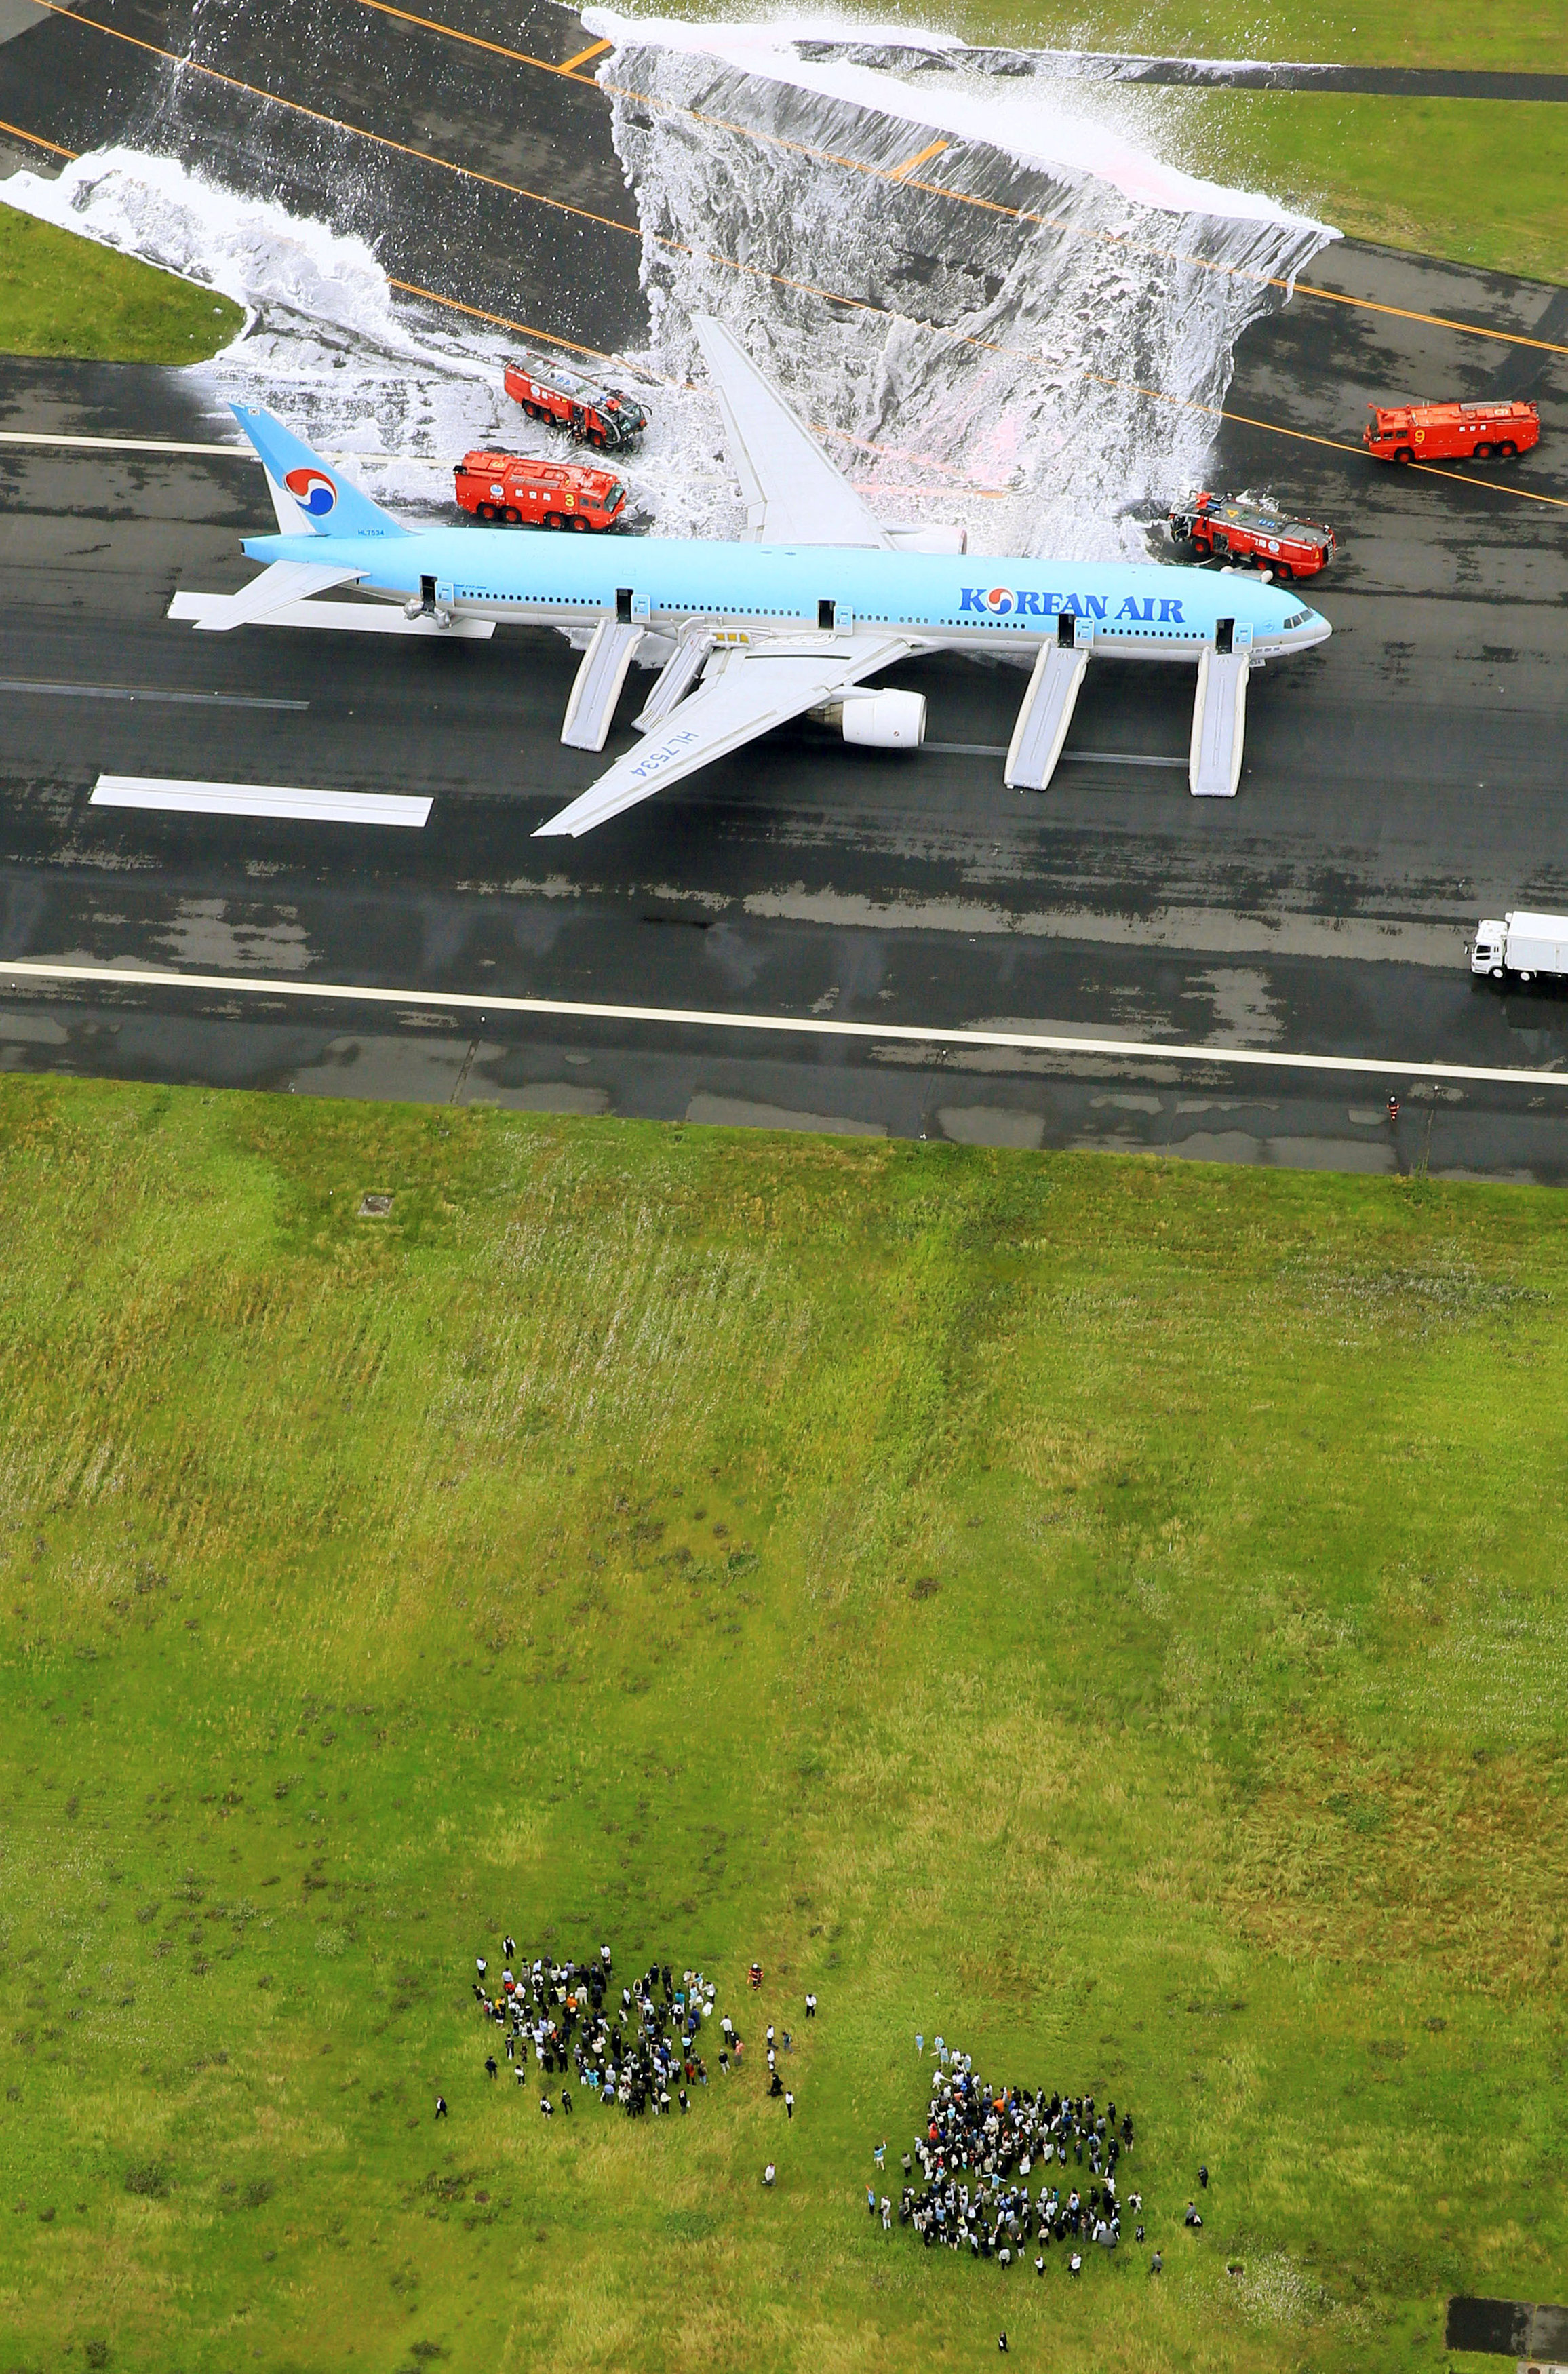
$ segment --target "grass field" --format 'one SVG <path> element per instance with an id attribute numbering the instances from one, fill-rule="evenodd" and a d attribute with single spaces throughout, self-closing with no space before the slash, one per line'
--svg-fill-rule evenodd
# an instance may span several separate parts
<path id="1" fill-rule="evenodd" d="M 1568 284 L 1568 106 L 1542 103 L 1181 91 L 1158 94 L 1169 149 L 1190 170 L 1241 186 L 1260 188 L 1356 238 L 1529 278 Z M 1333 273 L 1331 255 L 1318 268 Z"/>
<path id="2" fill-rule="evenodd" d="M 965 0 L 950 12 L 933 12 L 930 21 L 947 20 L 968 36 L 1036 47 L 1071 47 L 1145 54 L 1540 72 L 1568 71 L 1568 21 L 1556 0 L 1525 0 L 1504 19 L 1479 22 L 1465 0 L 1436 0 L 1404 17 L 1369 7 L 1361 0 L 1288 0 L 1241 18 L 1217 0 L 1096 0 L 1089 10 L 1078 0 Z"/>
<path id="3" fill-rule="evenodd" d="M 978 2363 L 1006 2324 L 1015 2363 L 1054 2369 L 1363 2369 L 1433 2363 L 1446 2290 L 1563 2297 L 1564 1550 L 1565 1205 L 1527 1192 L 88 1086 L 1 1082 L 0 1855 L 4 2368 L 210 2368 L 887 2369 Z M 903 2151 L 923 2099 L 914 2031 L 963 2041 L 987 2074 L 1130 2103 L 1158 2284 L 1131 2245 L 1071 2286 L 883 2238 L 862 2208 L 873 2142 Z M 472 1961 L 510 1928 L 526 1946 L 707 1967 L 755 2051 L 685 2119 L 636 2124 L 584 2103 L 569 2122 L 486 2080 Z M 793 2128 L 764 2097 L 762 2019 L 795 2028 Z M 1214 2172 L 1201 2237 L 1180 2226 L 1199 2158 Z"/>
<path id="4" fill-rule="evenodd" d="M 1548 103 L 1164 89 L 1120 93 L 1119 107 L 1155 148 L 1199 175 L 1258 190 L 1319 216 L 1351 236 L 1527 277 L 1568 283 L 1568 107 Z M 1473 11 L 1451 0 L 1402 18 L 1346 0 L 1321 8 L 1297 0 L 1244 21 L 1219 7 L 1097 6 L 1091 14 L 1026 0 L 973 0 L 948 15 L 927 18 L 977 41 L 1102 49 L 1149 53 L 1547 72 L 1568 72 L 1568 11 L 1539 0 L 1479 37 Z M 1083 105 L 1087 92 L 1065 86 L 1066 103 Z"/>
<path id="5" fill-rule="evenodd" d="M 205 360 L 232 340 L 244 320 L 242 311 L 226 297 L 34 218 L 4 203 L 4 185 L 0 183 L 0 353 L 33 357 L 70 357 L 113 361 L 181 364 Z"/>

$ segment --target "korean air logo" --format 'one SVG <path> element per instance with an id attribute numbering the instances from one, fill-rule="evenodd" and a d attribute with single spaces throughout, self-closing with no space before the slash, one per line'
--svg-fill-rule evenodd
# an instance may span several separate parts
<path id="1" fill-rule="evenodd" d="M 336 485 L 326 473 L 316 465 L 302 465 L 287 471 L 284 482 L 287 491 L 312 519 L 325 518 L 334 509 L 337 499 Z"/>
<path id="2" fill-rule="evenodd" d="M 988 590 L 983 598 L 986 609 L 994 614 L 1002 615 L 1010 613 L 1014 605 L 1014 596 L 1009 589 L 994 588 Z"/>

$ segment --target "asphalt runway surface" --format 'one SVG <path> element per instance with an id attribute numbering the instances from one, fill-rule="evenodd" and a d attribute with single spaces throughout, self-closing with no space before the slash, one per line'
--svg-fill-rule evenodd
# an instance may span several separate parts
<path id="1" fill-rule="evenodd" d="M 1235 803 L 1192 802 L 1183 769 L 1071 759 L 1044 796 L 1005 792 L 1000 763 L 1024 680 L 1015 670 L 935 660 L 898 673 L 930 698 L 932 748 L 912 758 L 847 750 L 809 726 L 784 734 L 575 844 L 529 837 L 604 763 L 557 743 L 576 656 L 554 635 L 503 629 L 490 644 L 415 647 L 275 629 L 200 637 L 163 617 L 176 587 L 226 592 L 249 577 L 237 537 L 271 523 L 256 465 L 223 457 L 0 446 L 0 955 L 123 967 L 957 1029 L 977 1024 L 1212 1048 L 1202 1061 L 793 1038 L 653 1023 L 333 1005 L 98 984 L 0 985 L 0 1050 L 8 1067 L 715 1121 L 768 1121 L 1009 1145 L 1082 1145 L 1326 1168 L 1559 1181 L 1568 1084 L 1439 1082 L 1433 1062 L 1568 1073 L 1568 994 L 1472 984 L 1463 947 L 1480 914 L 1568 904 L 1563 816 L 1565 568 L 1568 293 L 1346 244 L 1317 263 L 1315 281 L 1355 302 L 1301 298 L 1246 334 L 1211 483 L 1271 486 L 1304 515 L 1332 520 L 1344 551 L 1311 594 L 1337 629 L 1328 646 L 1254 677 L 1243 786 Z M 192 382 L 150 370 L 0 364 L 0 429 L 206 443 L 228 434 Z M 1513 470 L 1394 473 L 1353 445 L 1368 397 L 1414 390 L 1537 395 L 1544 442 Z M 88 805 L 99 771 L 428 793 L 436 805 L 422 833 L 99 810 Z M 1185 761 L 1192 690 L 1184 670 L 1092 666 L 1069 749 Z M 531 172 L 603 188 L 615 170 L 600 97 L 556 74 L 532 79 Z M 542 211 L 535 280 L 513 281 L 509 302 L 542 313 L 582 226 Z M 1372 1058 L 1383 1071 L 1310 1077 L 1226 1063 L 1226 1046 Z M 599 242 L 626 340 L 638 323 L 634 241 L 603 231 Z M 0 116 L 22 123 L 28 46 L 55 39 L 52 23 L 0 48 Z M 573 53 L 557 12 L 510 38 Z M 1465 335 L 1414 316 L 1441 316 L 1536 344 Z M 88 145 L 63 103 L 45 136 Z M 498 206 L 482 253 L 502 253 Z"/>

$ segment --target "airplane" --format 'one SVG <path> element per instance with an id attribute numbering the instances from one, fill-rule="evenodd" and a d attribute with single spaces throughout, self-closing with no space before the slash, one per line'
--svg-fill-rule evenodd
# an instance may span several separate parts
<path id="1" fill-rule="evenodd" d="M 579 837 L 797 717 L 817 717 L 858 746 L 915 750 L 925 737 L 925 698 L 872 681 L 905 660 L 942 650 L 1011 659 L 1031 668 L 1003 770 L 1008 786 L 1042 792 L 1050 784 L 1089 662 L 1132 659 L 1183 663 L 1198 670 L 1188 779 L 1194 795 L 1234 796 L 1240 777 L 1249 670 L 1323 642 L 1332 628 L 1286 585 L 1171 565 L 968 556 L 961 529 L 891 527 L 879 522 L 730 333 L 711 316 L 693 322 L 714 386 L 748 522 L 742 540 L 526 536 L 506 528 L 409 529 L 260 408 L 231 407 L 263 465 L 279 533 L 242 540 L 263 571 L 234 596 L 177 594 L 168 614 L 212 632 L 257 622 L 469 639 L 491 636 L 497 622 L 552 626 L 586 647 L 564 714 L 563 745 L 603 750 L 634 656 L 660 664 L 653 687 L 634 722 L 639 740 L 537 832 Z M 346 585 L 395 608 L 317 598 Z"/>

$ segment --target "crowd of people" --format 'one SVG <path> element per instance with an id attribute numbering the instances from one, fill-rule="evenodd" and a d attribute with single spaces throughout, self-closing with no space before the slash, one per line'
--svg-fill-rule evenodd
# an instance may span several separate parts
<path id="1" fill-rule="evenodd" d="M 942 2244 L 1008 2265 L 1033 2253 L 1036 2271 L 1043 2275 L 1052 2245 L 1067 2247 L 1069 2275 L 1081 2274 L 1084 2245 L 1115 2250 L 1122 2239 L 1124 2217 L 1133 2221 L 1137 2241 L 1144 2239 L 1140 2192 L 1125 2192 L 1118 2169 L 1134 2146 L 1132 2113 L 1109 2101 L 989 2084 L 975 2072 L 970 2055 L 953 2051 L 938 2037 L 926 2127 L 903 2159 L 905 2180 L 897 2215 L 929 2248 Z M 891 2229 L 891 2199 L 868 2186 L 868 2212 Z"/>
<path id="2" fill-rule="evenodd" d="M 541 2115 L 574 2114 L 572 2084 L 604 2106 L 619 2104 L 629 2117 L 688 2112 L 692 2088 L 709 2083 L 703 2044 L 706 2025 L 716 2017 L 716 1987 L 699 1971 L 656 1964 L 617 1986 L 611 1947 L 605 1943 L 587 1963 L 519 1957 L 514 1938 L 503 1940 L 504 1965 L 495 1992 L 486 1957 L 476 1957 L 475 1999 L 504 2040 L 505 2060 L 518 2087 L 527 2089 L 531 2058 L 537 2073 Z M 719 2019 L 718 2069 L 724 2074 L 743 2053 L 743 2042 L 727 2014 Z M 487 2077 L 497 2082 L 503 2067 L 493 2045 L 485 2063 Z"/>

